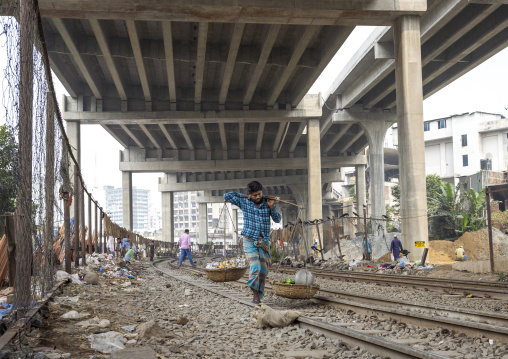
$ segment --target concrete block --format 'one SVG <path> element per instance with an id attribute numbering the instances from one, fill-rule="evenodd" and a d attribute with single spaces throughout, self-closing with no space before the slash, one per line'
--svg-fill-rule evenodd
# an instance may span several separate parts
<path id="1" fill-rule="evenodd" d="M 141 347 L 137 348 L 129 348 L 112 352 L 109 359 L 137 359 L 141 358 L 146 359 L 158 359 L 154 350 L 148 347 Z"/>
<path id="2" fill-rule="evenodd" d="M 452 268 L 456 270 L 466 271 L 474 273 L 490 273 L 490 261 L 466 261 L 464 262 L 457 262 L 452 264 Z M 496 272 L 504 272 L 508 271 L 508 260 L 496 260 L 494 264 L 495 264 L 495 268 L 494 268 Z"/>

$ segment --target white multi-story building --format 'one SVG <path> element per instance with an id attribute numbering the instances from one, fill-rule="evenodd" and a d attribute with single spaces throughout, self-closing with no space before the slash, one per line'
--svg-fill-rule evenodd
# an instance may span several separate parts
<path id="1" fill-rule="evenodd" d="M 481 170 L 489 170 L 497 172 L 506 171 L 508 164 L 508 120 L 503 115 L 480 112 L 473 112 L 436 119 L 424 122 L 425 160 L 426 174 L 437 174 L 447 181 L 457 177 L 473 175 Z M 394 127 L 393 138 L 394 144 L 397 144 L 397 129 Z"/>
<path id="2" fill-rule="evenodd" d="M 148 216 L 149 190 L 133 188 L 132 190 L 133 212 L 133 232 L 143 233 L 144 231 L 149 229 Z M 105 196 L 105 211 L 110 214 L 111 220 L 121 226 L 123 226 L 122 203 L 122 188 L 115 188 L 112 186 L 104 186 Z"/>

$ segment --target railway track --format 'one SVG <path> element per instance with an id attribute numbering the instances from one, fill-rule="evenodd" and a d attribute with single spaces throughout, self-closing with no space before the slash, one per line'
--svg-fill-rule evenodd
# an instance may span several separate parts
<path id="1" fill-rule="evenodd" d="M 433 278 L 419 277 L 403 275 L 388 275 L 360 272 L 334 272 L 321 270 L 309 269 L 317 277 L 331 279 L 338 281 L 351 282 L 363 282 L 381 284 L 403 288 L 421 289 L 442 292 L 449 294 L 472 294 L 483 298 L 508 299 L 508 283 L 494 282 L 465 281 Z M 296 269 L 271 267 L 271 271 L 288 274 L 294 274 Z"/>
<path id="2" fill-rule="evenodd" d="M 380 298 L 358 295 L 346 292 L 323 289 L 311 300 L 316 303 L 339 308 L 346 311 L 352 312 L 383 321 L 391 321 L 398 320 L 397 325 L 403 330 L 405 326 L 411 325 L 435 328 L 442 328 L 443 334 L 458 332 L 474 337 L 483 335 L 508 344 L 508 316 L 498 313 L 492 313 L 469 310 L 458 310 L 452 307 L 421 305 L 391 301 L 384 302 Z M 411 347 L 422 340 L 414 339 L 398 341 L 382 336 L 382 331 L 376 330 L 354 330 L 355 323 L 331 323 L 308 316 L 300 316 L 297 325 L 317 333 L 321 333 L 330 338 L 337 338 L 350 346 L 358 346 L 374 354 L 396 358 L 442 358 L 449 357 L 438 352 L 432 353 Z M 160 263 L 155 263 L 154 268 L 176 279 L 242 303 L 247 306 L 254 307 L 250 294 L 241 293 L 230 285 L 240 285 L 245 288 L 245 281 L 230 282 L 226 285 L 222 283 L 215 283 L 203 278 L 204 270 L 197 268 L 184 268 L 190 276 L 173 275 Z M 281 306 L 279 302 L 267 299 L 264 303 L 276 309 L 288 309 Z M 271 290 L 271 286 L 267 285 L 266 290 Z M 467 314 L 469 320 L 463 320 Z M 193 274 L 199 276 L 197 279 Z"/>

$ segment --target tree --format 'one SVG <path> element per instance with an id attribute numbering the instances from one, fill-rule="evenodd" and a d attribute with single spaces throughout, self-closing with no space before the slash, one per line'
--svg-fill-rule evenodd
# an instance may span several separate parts
<path id="1" fill-rule="evenodd" d="M 508 210 L 500 212 L 493 213 L 492 215 L 492 222 L 494 226 L 499 228 L 502 232 L 508 231 Z"/>
<path id="2" fill-rule="evenodd" d="M 0 215 L 1 215 L 7 212 L 13 212 L 16 204 L 17 187 L 16 176 L 18 157 L 18 147 L 13 135 L 9 130 L 6 124 L 0 126 Z M 0 219 L 0 223 L 3 223 L 5 217 L 1 216 Z"/>
<path id="3" fill-rule="evenodd" d="M 460 194 L 460 181 L 454 188 L 450 183 L 442 182 L 440 192 L 436 194 L 436 198 L 431 199 L 436 209 L 428 212 L 429 216 L 430 228 L 431 235 L 437 239 L 444 239 L 451 240 L 455 239 L 466 230 L 467 222 L 467 214 L 465 217 L 462 208 L 463 197 Z"/>
<path id="4" fill-rule="evenodd" d="M 431 174 L 426 176 L 427 206 L 428 210 L 435 210 L 435 204 L 433 200 L 441 191 L 441 186 L 442 180 L 440 176 L 436 174 Z M 400 209 L 400 185 L 395 185 L 392 189 L 392 194 L 394 197 L 394 206 L 393 206 L 396 210 Z"/>
<path id="5" fill-rule="evenodd" d="M 472 231 L 477 231 L 485 226 L 485 219 L 484 215 L 486 208 L 485 195 L 486 197 L 485 188 L 480 191 L 481 192 L 476 193 L 474 189 L 471 188 L 469 192 L 465 192 L 463 196 L 465 200 L 465 212 L 468 217 L 468 228 Z"/>

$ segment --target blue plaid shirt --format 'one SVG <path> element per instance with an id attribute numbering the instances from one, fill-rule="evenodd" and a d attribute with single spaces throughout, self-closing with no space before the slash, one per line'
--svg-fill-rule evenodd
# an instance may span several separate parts
<path id="1" fill-rule="evenodd" d="M 239 207 L 243 211 L 244 225 L 241 234 L 257 240 L 261 234 L 265 240 L 269 242 L 270 236 L 270 216 L 275 223 L 280 223 L 281 217 L 276 208 L 270 209 L 264 196 L 263 197 L 259 208 L 248 198 L 244 198 L 242 193 L 231 192 L 224 194 L 224 200 Z"/>

